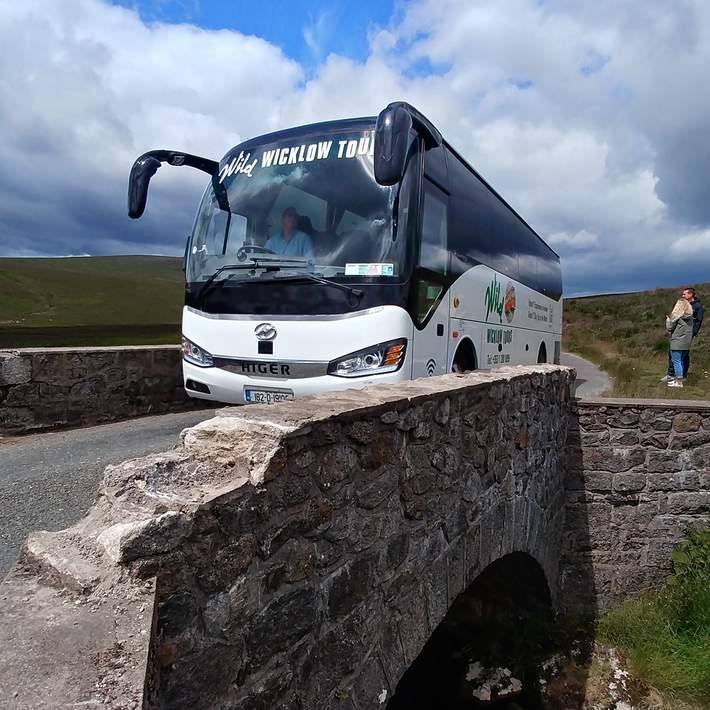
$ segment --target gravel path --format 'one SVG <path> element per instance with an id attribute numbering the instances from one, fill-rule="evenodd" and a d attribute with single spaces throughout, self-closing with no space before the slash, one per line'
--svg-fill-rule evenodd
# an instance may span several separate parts
<path id="1" fill-rule="evenodd" d="M 177 442 L 180 431 L 212 416 L 213 409 L 147 417 L 121 422 L 79 429 L 9 438 L 0 438 L 0 578 L 8 571 L 28 533 L 35 530 L 60 530 L 70 525 L 83 515 L 93 502 L 101 475 L 106 465 L 172 448 Z"/>

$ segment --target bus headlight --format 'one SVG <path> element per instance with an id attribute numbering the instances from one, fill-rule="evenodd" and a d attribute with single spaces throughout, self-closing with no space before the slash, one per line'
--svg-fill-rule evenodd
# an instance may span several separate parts
<path id="1" fill-rule="evenodd" d="M 183 336 L 182 339 L 182 354 L 184 359 L 190 363 L 202 367 L 209 367 L 213 366 L 213 362 L 212 355 L 195 344 Z"/>
<path id="2" fill-rule="evenodd" d="M 375 345 L 350 354 L 328 364 L 328 374 L 341 377 L 356 377 L 374 374 L 382 374 L 397 371 L 404 361 L 406 352 L 406 339 L 398 339 Z"/>

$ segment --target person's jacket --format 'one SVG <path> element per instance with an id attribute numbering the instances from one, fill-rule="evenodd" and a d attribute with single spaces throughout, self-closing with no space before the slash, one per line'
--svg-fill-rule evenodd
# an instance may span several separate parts
<path id="1" fill-rule="evenodd" d="M 693 334 L 693 319 L 692 315 L 686 315 L 676 319 L 666 318 L 666 327 L 670 337 L 670 350 L 689 350 Z"/>
<path id="2" fill-rule="evenodd" d="M 692 303 L 693 315 L 693 319 L 692 336 L 695 337 L 697 336 L 701 328 L 704 315 L 704 310 L 702 304 L 699 299 L 696 298 Z"/>

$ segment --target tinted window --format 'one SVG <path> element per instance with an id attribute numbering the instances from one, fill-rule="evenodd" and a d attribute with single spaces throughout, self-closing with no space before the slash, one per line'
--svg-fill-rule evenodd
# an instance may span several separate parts
<path id="1" fill-rule="evenodd" d="M 477 263 L 490 264 L 492 249 L 490 242 L 490 193 L 456 157 L 449 156 L 448 162 L 451 192 L 450 201 L 450 217 L 451 233 L 449 242 L 452 255 L 452 272 L 458 275 Z"/>
<path id="2" fill-rule="evenodd" d="M 438 303 L 445 288 L 445 278 L 449 270 L 448 261 L 448 197 L 431 182 L 424 180 L 424 196 L 421 223 L 421 235 L 417 290 L 417 323 L 425 322 Z"/>
<path id="3" fill-rule="evenodd" d="M 426 181 L 425 185 L 424 200 L 422 216 L 422 233 L 420 255 L 420 266 L 438 273 L 445 275 L 448 269 L 448 251 L 447 202 L 445 194 L 433 186 L 430 182 Z"/>
<path id="4" fill-rule="evenodd" d="M 447 162 L 451 195 L 450 202 L 450 226 L 451 272 L 457 276 L 478 263 L 482 263 L 557 300 L 561 295 L 561 276 L 558 258 L 540 238 L 457 157 L 449 152 L 447 156 Z"/>
<path id="5" fill-rule="evenodd" d="M 425 175 L 435 182 L 439 186 L 445 190 L 449 189 L 445 151 L 443 147 L 427 149 L 424 155 L 424 165 Z"/>

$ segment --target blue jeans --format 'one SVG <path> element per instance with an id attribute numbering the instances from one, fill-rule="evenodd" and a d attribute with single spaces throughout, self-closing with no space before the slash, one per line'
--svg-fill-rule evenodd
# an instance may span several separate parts
<path id="1" fill-rule="evenodd" d="M 690 351 L 689 350 L 685 351 L 678 351 L 682 354 L 683 372 L 683 378 L 687 378 L 690 361 Z M 672 357 L 672 353 L 669 349 L 668 360 L 668 368 L 667 373 L 668 377 L 675 377 L 675 370 Z"/>
<path id="2" fill-rule="evenodd" d="M 684 354 L 688 351 L 670 350 L 671 358 L 673 365 L 675 376 L 676 378 L 680 379 L 684 377 Z"/>

